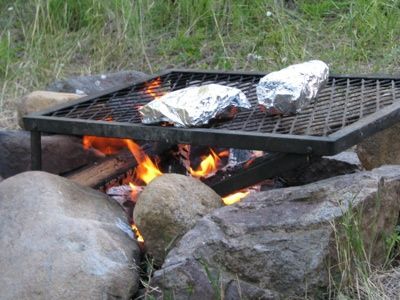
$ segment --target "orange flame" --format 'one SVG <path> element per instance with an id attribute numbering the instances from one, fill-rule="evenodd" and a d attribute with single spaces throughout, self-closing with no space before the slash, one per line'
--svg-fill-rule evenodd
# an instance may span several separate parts
<path id="1" fill-rule="evenodd" d="M 83 139 L 83 147 L 87 150 L 92 147 L 98 150 L 104 154 L 107 155 L 111 155 L 116 153 L 126 147 L 124 140 L 116 138 L 110 138 L 91 136 L 84 136 Z"/>
<path id="2" fill-rule="evenodd" d="M 133 231 L 138 242 L 142 243 L 144 242 L 144 238 L 143 237 L 139 231 L 136 225 L 134 224 L 132 224 L 131 227 Z"/>
<path id="3" fill-rule="evenodd" d="M 246 190 L 244 191 L 240 191 L 222 198 L 222 202 L 223 201 L 225 205 L 230 205 L 235 203 L 239 201 L 243 198 L 247 196 L 250 192 L 251 191 Z"/>
<path id="4" fill-rule="evenodd" d="M 127 146 L 136 160 L 138 164 L 136 171 L 136 178 L 140 179 L 147 184 L 151 182 L 155 178 L 163 174 L 156 165 L 150 158 L 150 157 L 146 155 L 140 147 L 140 146 L 131 140 L 127 139 L 125 141 Z"/>
<path id="5" fill-rule="evenodd" d="M 229 151 L 225 151 L 221 152 L 218 156 L 211 148 L 210 150 L 210 154 L 203 159 L 200 164 L 196 171 L 190 167 L 189 166 L 189 171 L 192 176 L 197 178 L 204 177 L 211 174 L 215 173 L 217 171 L 222 157 L 229 155 Z"/>
<path id="6" fill-rule="evenodd" d="M 148 83 L 146 83 L 146 88 L 145 92 L 150 95 L 154 98 L 156 99 L 163 95 L 164 94 L 161 90 L 160 92 L 159 89 L 161 85 L 162 82 L 160 77 L 159 77 Z"/>
<path id="7" fill-rule="evenodd" d="M 147 184 L 151 181 L 156 177 L 162 175 L 162 173 L 157 166 L 151 159 L 150 157 L 146 155 L 139 145 L 132 140 L 127 139 L 109 138 L 100 137 L 92 136 L 83 136 L 83 143 L 84 149 L 88 149 L 92 147 L 107 155 L 114 154 L 123 149 L 127 147 L 135 158 L 138 165 L 135 172 L 136 179 L 140 179 Z"/>

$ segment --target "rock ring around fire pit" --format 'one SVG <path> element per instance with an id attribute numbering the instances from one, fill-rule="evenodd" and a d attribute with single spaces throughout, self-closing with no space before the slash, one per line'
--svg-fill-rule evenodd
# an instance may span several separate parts
<path id="1" fill-rule="evenodd" d="M 125 215 L 116 202 L 111 200 L 104 194 L 55 175 L 43 172 L 25 172 L 4 180 L 0 184 L 0 262 L 1 266 L 0 287 L 0 299 L 130 299 L 137 291 L 139 284 L 138 268 L 140 256 L 138 244 L 122 230 L 123 226 L 130 227 L 125 222 Z"/>
<path id="2" fill-rule="evenodd" d="M 157 264 L 161 264 L 164 260 L 166 254 L 180 238 L 184 234 L 195 225 L 196 221 L 217 208 L 222 207 L 222 201 L 219 195 L 215 193 L 212 189 L 197 179 L 177 174 L 165 174 L 151 181 L 138 198 L 134 211 L 134 221 L 142 234 L 144 239 L 147 252 L 152 255 Z"/>

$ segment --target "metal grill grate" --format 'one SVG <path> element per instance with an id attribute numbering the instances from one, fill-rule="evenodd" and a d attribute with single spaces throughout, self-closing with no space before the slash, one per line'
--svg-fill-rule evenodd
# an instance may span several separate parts
<path id="1" fill-rule="evenodd" d="M 319 154 L 331 154 L 358 140 L 343 142 L 341 131 L 354 138 L 354 132 L 358 129 L 358 139 L 365 137 L 366 133 L 371 134 L 399 120 L 399 110 L 400 78 L 382 78 L 343 76 L 331 76 L 328 83 L 315 100 L 300 113 L 293 116 L 268 116 L 258 108 L 255 86 L 264 74 L 212 72 L 173 70 L 134 85 L 107 92 L 101 95 L 80 100 L 73 104 L 24 118 L 26 128 L 32 130 L 76 134 L 86 134 L 154 140 L 163 139 L 172 142 L 207 144 L 242 148 L 301 153 L 313 151 Z M 210 128 L 185 129 L 168 127 L 142 125 L 138 108 L 154 99 L 154 96 L 190 86 L 206 85 L 210 83 L 216 83 L 241 89 L 247 96 L 253 107 L 250 111 L 242 111 L 232 120 L 213 124 Z M 326 145 L 339 140 L 341 145 Z M 361 123 L 357 126 L 348 126 L 354 123 Z M 381 125 L 377 126 L 377 119 Z"/>

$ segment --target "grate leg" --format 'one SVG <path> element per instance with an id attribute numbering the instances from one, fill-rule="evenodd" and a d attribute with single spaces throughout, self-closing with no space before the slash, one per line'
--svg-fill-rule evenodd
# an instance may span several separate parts
<path id="1" fill-rule="evenodd" d="M 42 166 L 42 158 L 41 139 L 41 132 L 39 131 L 31 131 L 31 170 L 41 170 Z"/>
<path id="2" fill-rule="evenodd" d="M 244 188 L 257 184 L 267 179 L 282 175 L 283 173 L 300 166 L 308 163 L 309 159 L 308 155 L 298 154 L 275 153 L 267 155 L 251 165 L 246 169 L 241 170 L 234 175 L 222 181 L 209 186 L 221 196 L 225 196 Z"/>

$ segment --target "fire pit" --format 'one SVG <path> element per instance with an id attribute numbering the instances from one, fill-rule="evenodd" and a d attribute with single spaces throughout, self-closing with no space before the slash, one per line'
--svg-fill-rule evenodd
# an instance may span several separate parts
<path id="1" fill-rule="evenodd" d="M 133 85 L 125 86 L 107 91 L 95 96 L 85 97 L 73 103 L 30 115 L 24 118 L 25 128 L 31 131 L 32 155 L 32 169 L 41 169 L 41 132 L 77 135 L 85 135 L 135 139 L 139 140 L 162 141 L 173 144 L 182 144 L 205 145 L 254 150 L 261 150 L 275 153 L 259 159 L 247 169 L 212 187 L 221 195 L 228 193 L 229 186 L 235 184 L 236 189 L 254 184 L 303 163 L 311 156 L 333 155 L 346 149 L 375 133 L 392 125 L 400 120 L 400 78 L 388 77 L 353 76 L 330 76 L 328 83 L 315 100 L 300 113 L 292 116 L 268 116 L 258 108 L 255 86 L 264 73 L 219 72 L 184 70 L 170 70 Z M 200 128 L 179 128 L 164 126 L 142 124 L 138 109 L 155 98 L 169 92 L 191 86 L 210 84 L 215 83 L 238 88 L 244 92 L 252 105 L 252 110 L 240 112 L 232 121 L 215 122 L 208 127 Z"/>

